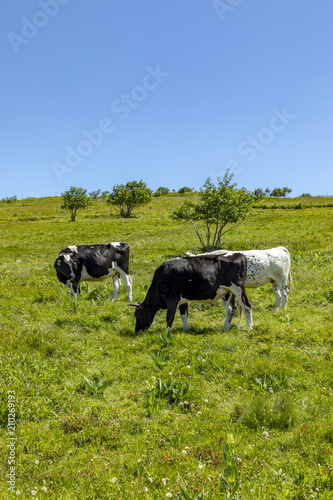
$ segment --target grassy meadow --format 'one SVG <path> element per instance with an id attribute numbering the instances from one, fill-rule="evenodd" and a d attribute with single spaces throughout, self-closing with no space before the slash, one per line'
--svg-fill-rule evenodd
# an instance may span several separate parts
<path id="1" fill-rule="evenodd" d="M 247 291 L 253 310 L 254 328 L 248 331 L 244 317 L 235 317 L 228 333 L 221 333 L 225 312 L 221 302 L 214 306 L 189 304 L 189 332 L 183 332 L 180 315 L 176 315 L 171 335 L 166 335 L 165 311 L 159 312 L 151 328 L 144 333 L 134 334 L 134 309 L 127 306 L 127 293 L 123 283 L 115 303 L 110 302 L 112 280 L 94 284 L 83 283 L 80 301 L 73 301 L 67 288 L 58 282 L 53 265 L 59 251 L 68 245 L 124 241 L 130 244 L 130 273 L 133 280 L 133 301 L 144 299 L 156 267 L 166 259 L 181 255 L 182 250 L 200 251 L 192 225 L 172 220 L 169 213 L 183 202 L 184 196 L 172 194 L 152 200 L 150 205 L 137 211 L 128 219 L 119 219 L 102 200 L 95 201 L 71 223 L 69 213 L 58 215 L 59 198 L 24 199 L 11 204 L 0 202 L 0 324 L 1 328 L 0 387 L 1 469 L 0 498 L 77 499 L 247 499 L 333 499 L 333 268 L 333 198 L 264 199 L 244 223 L 226 237 L 224 248 L 239 250 L 285 245 L 291 253 L 293 283 L 290 291 L 288 308 L 274 313 L 275 296 L 271 285 Z"/>

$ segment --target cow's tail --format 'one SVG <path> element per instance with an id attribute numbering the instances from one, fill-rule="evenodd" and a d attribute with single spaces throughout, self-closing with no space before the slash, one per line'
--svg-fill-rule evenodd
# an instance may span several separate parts
<path id="1" fill-rule="evenodd" d="M 293 279 L 292 281 L 291 269 L 291 265 L 289 268 L 288 279 L 288 287 L 291 288 L 292 284 Z"/>
<path id="2" fill-rule="evenodd" d="M 288 287 L 291 288 L 292 284 L 291 266 L 291 262 L 290 253 L 285 247 L 281 247 L 286 253 L 288 257 L 289 263 L 289 268 L 287 280 Z"/>
<path id="3" fill-rule="evenodd" d="M 237 328 L 238 327 L 241 321 L 242 317 L 242 307 L 239 306 L 238 308 L 239 310 L 239 315 L 238 320 L 236 324 Z"/>

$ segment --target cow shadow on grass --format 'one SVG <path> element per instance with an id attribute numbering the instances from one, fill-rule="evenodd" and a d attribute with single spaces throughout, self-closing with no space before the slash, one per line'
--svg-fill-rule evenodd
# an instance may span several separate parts
<path id="1" fill-rule="evenodd" d="M 182 330 L 181 328 L 179 329 L 175 329 L 174 332 L 175 334 L 180 335 L 178 334 L 189 335 L 197 336 L 212 335 L 218 333 L 215 328 L 210 327 L 206 328 L 198 327 L 188 327 L 190 328 L 186 331 Z"/>
<path id="2" fill-rule="evenodd" d="M 133 328 L 133 330 L 131 330 L 128 328 L 123 328 L 118 331 L 118 335 L 122 337 L 133 338 L 139 337 L 144 335 L 144 333 L 142 332 L 135 332 Z"/>

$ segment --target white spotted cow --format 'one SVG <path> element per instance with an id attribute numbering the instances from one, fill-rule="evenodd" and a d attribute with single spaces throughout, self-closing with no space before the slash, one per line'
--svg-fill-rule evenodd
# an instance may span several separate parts
<path id="1" fill-rule="evenodd" d="M 90 245 L 72 245 L 60 251 L 54 265 L 59 281 L 71 289 L 71 293 L 73 297 L 77 294 L 78 299 L 80 294 L 80 281 L 103 281 L 112 276 L 113 286 L 113 292 L 110 301 L 114 301 L 121 285 L 120 276 L 123 278 L 128 294 L 128 300 L 132 301 L 132 281 L 129 275 L 129 244 L 122 242 L 112 242 L 114 243 Z"/>

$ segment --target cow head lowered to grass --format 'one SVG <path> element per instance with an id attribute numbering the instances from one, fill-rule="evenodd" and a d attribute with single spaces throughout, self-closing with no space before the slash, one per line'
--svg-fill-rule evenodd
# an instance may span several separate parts
<path id="1" fill-rule="evenodd" d="M 60 251 L 59 255 L 54 264 L 59 281 L 71 289 L 71 293 L 73 297 L 80 294 L 80 281 L 103 281 L 112 276 L 113 284 L 113 292 L 110 301 L 114 301 L 121 285 L 120 275 L 123 279 L 128 292 L 128 300 L 132 301 L 132 281 L 129 275 L 129 247 L 127 243 L 119 242 L 114 243 L 91 245 L 70 246 Z"/>
<path id="2" fill-rule="evenodd" d="M 213 304 L 229 292 L 236 296 L 246 317 L 248 328 L 253 326 L 251 306 L 245 292 L 245 282 L 247 262 L 245 256 L 237 253 L 230 256 L 218 255 L 210 255 L 176 258 L 168 260 L 159 266 L 155 271 L 152 282 L 145 299 L 142 303 L 134 304 L 136 321 L 135 332 L 143 331 L 150 327 L 158 310 L 167 308 L 167 330 L 171 329 L 177 307 L 178 306 L 182 317 L 184 330 L 189 329 L 187 320 L 188 314 L 187 302 L 189 301 Z M 222 330 L 227 332 L 235 309 L 231 307 L 227 311 L 227 315 Z"/>

